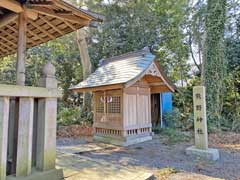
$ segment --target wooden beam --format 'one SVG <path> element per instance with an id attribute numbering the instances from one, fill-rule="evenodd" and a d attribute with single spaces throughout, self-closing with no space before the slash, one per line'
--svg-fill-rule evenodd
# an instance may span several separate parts
<path id="1" fill-rule="evenodd" d="M 88 19 L 86 20 L 90 21 L 93 19 L 91 19 L 92 17 L 88 15 L 87 14 L 82 12 L 77 8 L 74 6 L 73 6 L 70 4 L 63 1 L 55 1 L 56 6 L 57 6 L 67 11 L 72 11 L 73 13 L 74 14 L 84 19 Z"/>
<path id="2" fill-rule="evenodd" d="M 60 15 L 58 14 L 53 10 L 41 7 L 32 7 L 31 10 L 41 14 L 50 16 L 58 19 L 62 19 L 70 22 L 86 25 L 90 23 L 90 20 L 83 19 L 83 18 L 71 15 Z"/>
<path id="3" fill-rule="evenodd" d="M 25 12 L 26 10 L 26 16 L 31 19 L 34 20 L 36 20 L 38 18 L 39 14 L 35 12 L 30 9 L 26 9 Z"/>
<path id="4" fill-rule="evenodd" d="M 18 18 L 18 14 L 16 13 L 10 13 L 1 18 L 0 24 L 0 28 L 1 28 L 9 24 L 14 21 Z M 31 19 L 34 20 L 36 20 L 38 17 L 38 13 L 35 12 L 29 9 L 24 10 L 26 11 L 26 16 Z M 1 3 L 1 0 L 0 1 Z"/>
<path id="5" fill-rule="evenodd" d="M 17 47 L 17 45 L 11 41 L 10 41 L 6 38 L 2 36 L 0 36 L 0 39 L 2 39 L 10 44 L 15 47 Z M 2 31 L 2 33 L 3 33 L 3 32 Z"/>
<path id="6" fill-rule="evenodd" d="M 42 16 L 39 18 L 41 19 L 47 24 L 60 34 L 63 35 L 64 35 L 64 32 L 63 32 L 49 21 L 44 17 Z"/>
<path id="7" fill-rule="evenodd" d="M 0 24 L 0 28 L 1 28 L 14 21 L 18 18 L 18 14 L 14 13 L 9 13 L 11 14 L 8 14 L 1 18 Z"/>
<path id="8" fill-rule="evenodd" d="M 163 82 L 152 82 L 147 84 L 149 84 L 149 86 L 156 86 L 167 85 Z"/>
<path id="9" fill-rule="evenodd" d="M 155 93 L 166 92 L 173 92 L 166 86 L 154 86 L 152 87 L 151 88 L 151 93 Z"/>
<path id="10" fill-rule="evenodd" d="M 73 25 L 66 21 L 63 22 L 74 31 L 78 30 L 77 29 L 77 27 L 76 29 Z"/>
<path id="11" fill-rule="evenodd" d="M 5 46 L 4 47 L 0 47 L 1 51 L 5 52 L 6 53 L 10 52 L 8 51 L 13 49 L 11 49 L 11 48 L 0 41 L 1 46 Z M 7 48 L 7 49 L 6 50 L 6 48 Z M 8 49 L 10 50 L 7 50 Z"/>
<path id="12" fill-rule="evenodd" d="M 18 13 L 23 12 L 23 8 L 19 2 L 14 0 L 0 0 L 0 7 L 2 7 L 11 11 Z"/>
<path id="13" fill-rule="evenodd" d="M 18 31 L 13 27 L 9 25 L 6 25 L 7 29 L 8 28 L 15 33 L 18 34 Z M 32 42 L 28 37 L 27 39 L 27 43 L 33 44 L 32 43 Z M 17 35 L 16 37 L 14 36 L 16 38 L 14 38 L 17 43 L 18 39 L 17 41 Z M 13 38 L 13 35 L 12 36 Z M 16 44 L 15 43 L 15 45 L 16 45 Z"/>
<path id="14" fill-rule="evenodd" d="M 40 31 L 47 35 L 48 36 L 52 39 L 55 39 L 55 36 L 54 36 L 47 31 L 42 27 L 41 27 L 36 23 L 32 21 L 31 24 Z"/>
<path id="15" fill-rule="evenodd" d="M 9 50 L 11 50 L 9 51 L 15 50 L 9 46 L 5 43 L 3 43 L 0 41 L 1 46 L 3 46 Z M 8 50 L 7 52 L 9 52 Z M 3 49 L 2 48 L 2 50 L 3 50 Z M 5 49 L 4 48 L 4 50 L 5 50 Z"/>
<path id="16" fill-rule="evenodd" d="M 28 4 L 30 7 L 50 7 L 54 5 L 54 2 L 50 1 L 45 1 L 47 2 L 38 2 L 34 3 L 32 2 Z"/>
<path id="17" fill-rule="evenodd" d="M 61 15 L 73 15 L 72 11 L 67 11 L 63 10 L 65 11 L 59 10 L 61 11 L 55 11 L 56 14 Z"/>
<path id="18" fill-rule="evenodd" d="M 27 30 L 27 34 L 28 33 L 35 37 L 43 42 L 45 42 L 45 40 L 38 35 L 33 31 L 29 30 Z"/>
<path id="19" fill-rule="evenodd" d="M 0 32 L 4 35 L 5 33 L 5 38 L 7 36 L 11 38 L 17 42 L 17 37 L 8 32 L 6 34 L 5 32 L 7 31 L 0 30 Z M 9 39 L 8 41 L 13 43 L 14 44 L 11 39 L 11 42 Z"/>
<path id="20" fill-rule="evenodd" d="M 89 92 L 93 91 L 91 92 L 98 91 L 110 90 L 117 89 L 122 89 L 124 87 L 123 84 L 115 84 L 113 85 L 108 85 L 95 87 L 85 88 L 70 88 L 70 90 L 73 90 L 71 91 L 80 93 L 84 92 Z"/>

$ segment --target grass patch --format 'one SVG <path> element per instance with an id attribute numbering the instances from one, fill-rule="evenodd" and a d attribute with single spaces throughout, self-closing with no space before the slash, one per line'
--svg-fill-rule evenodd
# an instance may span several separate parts
<path id="1" fill-rule="evenodd" d="M 164 168 L 156 171 L 155 176 L 158 180 L 164 180 L 172 174 L 174 174 L 178 172 L 176 169 L 168 167 L 169 168 Z"/>
<path id="2" fill-rule="evenodd" d="M 191 137 L 182 132 L 181 131 L 170 128 L 166 128 L 164 129 L 160 129 L 160 137 L 163 144 L 171 145 L 181 142 L 189 142 L 191 139 Z"/>

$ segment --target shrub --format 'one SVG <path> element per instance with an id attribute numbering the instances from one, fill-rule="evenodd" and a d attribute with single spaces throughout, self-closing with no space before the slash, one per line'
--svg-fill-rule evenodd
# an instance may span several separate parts
<path id="1" fill-rule="evenodd" d="M 172 128 L 174 128 L 186 130 L 193 129 L 193 121 L 194 123 L 193 114 L 191 113 L 181 113 L 179 109 L 174 107 L 172 112 L 168 112 L 163 115 L 163 119 L 166 121 L 167 127 Z"/>
<path id="2" fill-rule="evenodd" d="M 191 134 L 187 134 L 184 132 L 182 132 L 178 130 L 170 128 L 163 128 L 165 129 L 160 129 L 161 139 L 161 141 L 165 144 L 170 145 L 175 144 L 181 142 L 187 142 L 191 140 Z"/>
<path id="3" fill-rule="evenodd" d="M 80 124 L 87 123 L 91 124 L 92 122 L 93 117 L 93 113 L 91 112 L 81 112 L 83 111 L 79 108 L 77 107 L 74 107 L 70 108 L 62 108 L 59 111 L 57 118 L 58 125 L 66 126 L 74 124 Z"/>

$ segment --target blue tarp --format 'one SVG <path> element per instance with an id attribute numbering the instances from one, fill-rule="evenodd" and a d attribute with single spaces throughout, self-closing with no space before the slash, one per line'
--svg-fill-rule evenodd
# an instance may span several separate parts
<path id="1" fill-rule="evenodd" d="M 161 110 L 162 114 L 161 116 L 162 120 L 161 125 L 162 128 L 166 127 L 166 120 L 165 122 L 164 118 L 162 118 L 164 114 L 168 112 L 172 112 L 172 93 L 168 92 L 164 93 L 162 93 L 160 94 L 161 98 Z"/>

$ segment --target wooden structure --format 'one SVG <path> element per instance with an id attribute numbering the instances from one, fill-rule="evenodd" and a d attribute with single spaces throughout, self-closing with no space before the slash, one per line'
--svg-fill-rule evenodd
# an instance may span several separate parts
<path id="1" fill-rule="evenodd" d="M 71 88 L 73 91 L 78 92 L 93 91 L 94 109 L 94 128 L 95 132 L 94 137 L 97 140 L 118 145 L 126 146 L 132 144 L 141 142 L 152 139 L 151 132 L 152 125 L 151 122 L 151 103 L 150 101 L 151 93 L 168 92 L 174 92 L 175 88 L 168 80 L 161 70 L 159 65 L 155 60 L 155 56 L 147 50 L 143 50 L 126 54 L 120 56 L 107 59 L 102 61 L 99 68 L 85 80 L 77 85 Z"/>
<path id="2" fill-rule="evenodd" d="M 56 144 L 56 120 L 57 98 L 61 97 L 61 93 L 57 87 L 57 81 L 55 78 L 55 68 L 49 63 L 44 67 L 42 80 L 41 78 L 39 82 L 39 87 L 29 87 L 25 86 L 25 63 L 26 49 L 40 44 L 64 35 L 97 21 L 102 21 L 101 16 L 94 13 L 79 9 L 63 1 L 59 0 L 0 0 L 0 58 L 17 52 L 16 85 L 0 85 L 0 180 L 18 180 L 51 179 L 53 180 L 62 179 L 62 175 L 61 170 L 55 170 Z"/>

